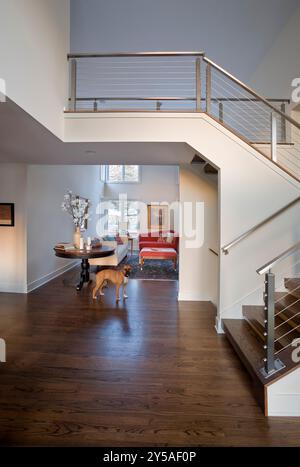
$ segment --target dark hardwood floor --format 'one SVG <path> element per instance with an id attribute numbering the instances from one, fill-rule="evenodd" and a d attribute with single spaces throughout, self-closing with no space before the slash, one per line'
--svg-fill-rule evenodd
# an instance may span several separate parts
<path id="1" fill-rule="evenodd" d="M 0 364 L 0 445 L 53 446 L 194 446 L 239 446 L 300 445 L 300 419 L 268 419 L 264 417 L 251 392 L 248 376 L 224 336 L 217 335 L 214 329 L 214 309 L 210 303 L 183 302 L 178 304 L 176 300 L 177 282 L 131 281 L 128 288 L 129 297 L 125 304 L 115 305 L 113 290 L 107 290 L 105 298 L 94 302 L 88 287 L 78 293 L 70 287 L 63 287 L 61 277 L 28 295 L 0 294 L 0 336 L 7 340 L 7 363 Z"/>

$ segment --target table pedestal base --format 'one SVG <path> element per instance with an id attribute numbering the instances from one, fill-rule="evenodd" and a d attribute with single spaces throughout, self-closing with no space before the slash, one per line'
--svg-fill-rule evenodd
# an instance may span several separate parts
<path id="1" fill-rule="evenodd" d="M 76 290 L 79 291 L 81 290 L 84 284 L 84 283 L 88 283 L 90 280 L 90 273 L 89 271 L 90 267 L 88 259 L 82 259 L 81 266 L 80 281 L 78 285 L 76 286 Z"/>

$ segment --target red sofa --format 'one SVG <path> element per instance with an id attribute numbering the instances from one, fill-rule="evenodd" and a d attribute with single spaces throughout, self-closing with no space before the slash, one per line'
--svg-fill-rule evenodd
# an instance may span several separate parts
<path id="1" fill-rule="evenodd" d="M 139 252 L 144 248 L 174 248 L 178 253 L 179 243 L 179 236 L 173 231 L 172 230 L 168 231 L 143 233 L 139 235 Z M 174 237 L 172 242 L 167 242 L 164 238 L 169 233 L 173 233 Z"/>

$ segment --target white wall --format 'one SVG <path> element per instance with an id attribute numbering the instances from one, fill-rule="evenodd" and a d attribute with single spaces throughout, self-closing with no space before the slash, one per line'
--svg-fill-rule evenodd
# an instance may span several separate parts
<path id="1" fill-rule="evenodd" d="M 99 195 L 103 187 L 100 178 L 99 166 L 46 166 L 18 164 L 0 164 L 0 202 L 15 202 L 15 227 L 0 227 L 0 292 L 15 292 L 26 293 L 68 269 L 73 263 L 54 256 L 53 248 L 57 242 L 72 241 L 74 229 L 71 217 L 60 209 L 64 194 L 70 189 L 76 194 L 89 198 L 93 204 L 90 211 L 91 219 L 88 225 L 89 229 L 84 235 L 96 236 L 96 228 L 97 216 L 96 209 L 99 202 Z"/>
<path id="2" fill-rule="evenodd" d="M 184 0 L 112 0 L 71 0 L 71 51 L 76 52 L 95 52 L 162 50 L 204 50 L 209 57 L 228 69 L 247 82 L 250 75 L 257 66 L 298 4 L 298 0 Z"/>
<path id="3" fill-rule="evenodd" d="M 27 243 L 26 245 L 26 201 L 27 171 L 26 166 L 22 164 L 0 164 L 0 202 L 4 202 L 15 203 L 15 227 L 0 227 L 0 292 L 8 292 L 25 293 L 27 284 L 26 272 Z"/>
<path id="4" fill-rule="evenodd" d="M 299 30 L 300 18 L 300 7 L 298 7 L 282 31 L 281 30 L 270 48 L 264 56 L 261 62 L 250 78 L 250 84 L 259 92 L 268 97 L 272 98 L 276 97 L 281 98 L 290 98 L 292 90 L 291 83 L 293 79 L 300 76 L 299 45 L 300 34 Z"/>
<path id="5" fill-rule="evenodd" d="M 53 248 L 57 242 L 72 242 L 74 229 L 71 216 L 61 210 L 61 204 L 65 193 L 70 189 L 75 194 L 91 199 L 92 207 L 90 212 L 91 220 L 88 225 L 89 229 L 84 235 L 96 235 L 96 223 L 97 219 L 96 208 L 99 201 L 99 193 L 101 189 L 99 166 L 46 166 L 30 165 L 28 169 L 28 229 L 27 233 L 28 245 L 27 263 L 28 267 L 28 288 L 31 290 L 60 273 L 71 265 L 69 261 L 54 256 Z"/>
<path id="6" fill-rule="evenodd" d="M 104 196 L 110 199 L 116 199 L 120 193 L 126 192 L 129 199 L 145 201 L 166 201 L 170 202 L 178 200 L 178 189 L 179 181 L 178 166 L 160 166 L 142 165 L 140 168 L 140 183 L 125 183 L 105 184 Z"/>
<path id="7" fill-rule="evenodd" d="M 299 183 L 286 174 L 266 158 L 217 123 L 205 114 L 162 114 L 138 113 L 130 114 L 124 112 L 99 115 L 66 115 L 66 139 L 70 141 L 163 142 L 185 142 L 220 168 L 219 186 L 220 200 L 220 242 L 221 246 L 231 241 L 287 204 L 299 195 Z M 236 305 L 240 313 L 243 299 L 247 293 L 257 288 L 262 281 L 254 271 L 260 266 L 280 253 L 293 244 L 300 237 L 299 226 L 300 205 L 293 211 L 281 218 L 268 232 L 262 230 L 241 244 L 227 256 L 221 255 L 221 293 L 219 307 L 222 316 L 238 317 Z M 182 153 L 184 163 L 190 162 L 190 154 Z M 188 155 L 189 159 L 184 161 Z"/>
<path id="8" fill-rule="evenodd" d="M 292 372 L 285 375 L 285 377 L 280 379 L 267 387 L 267 415 L 270 416 L 281 417 L 285 416 L 290 417 L 300 417 L 300 393 L 299 389 L 300 385 L 300 369 L 298 368 Z M 296 356 L 299 357 L 299 352 L 296 352 Z M 291 352 L 294 350 L 292 347 Z"/>
<path id="9" fill-rule="evenodd" d="M 179 284 L 179 300 L 210 300 L 217 306 L 218 300 L 218 288 L 219 258 L 209 251 L 209 247 L 218 252 L 219 250 L 218 206 L 218 191 L 217 184 L 214 180 L 216 176 L 206 176 L 202 171 L 198 173 L 192 166 L 180 167 L 180 201 L 182 206 L 184 202 L 189 202 L 193 204 L 193 212 L 195 215 L 195 203 L 198 202 L 204 203 L 204 223 L 198 229 L 203 229 L 204 239 L 203 245 L 196 249 L 187 247 L 186 241 L 191 239 L 187 234 L 188 232 L 183 231 L 180 241 Z"/>
<path id="10" fill-rule="evenodd" d="M 0 40 L 0 78 L 5 80 L 7 96 L 61 139 L 63 136 L 63 111 L 68 95 L 68 73 L 67 54 L 69 50 L 69 21 L 70 9 L 69 0 L 0 0 L 1 19 Z"/>

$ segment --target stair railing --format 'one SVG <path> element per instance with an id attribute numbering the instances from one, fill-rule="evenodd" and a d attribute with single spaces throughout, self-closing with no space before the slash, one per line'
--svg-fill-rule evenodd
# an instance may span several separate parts
<path id="1" fill-rule="evenodd" d="M 205 111 L 211 116 L 249 144 L 297 180 L 300 180 L 300 123 L 285 113 L 290 102 L 288 99 L 277 100 L 267 99 L 261 96 L 251 88 L 205 56 L 203 56 L 202 61 L 206 68 L 202 75 L 202 82 L 206 82 L 206 106 Z"/>
<path id="2" fill-rule="evenodd" d="M 251 88 L 205 56 L 203 51 L 192 52 L 129 52 L 107 53 L 78 53 L 68 55 L 70 66 L 70 83 L 69 112 L 146 111 L 205 112 L 271 160 L 297 180 L 300 180 L 300 123 L 286 114 L 287 108 L 290 103 L 289 99 L 267 99 L 261 96 Z"/>
<path id="3" fill-rule="evenodd" d="M 127 52 L 105 53 L 77 53 L 68 55 L 70 66 L 70 87 L 69 110 L 73 112 L 78 111 L 125 111 L 138 110 L 145 111 L 149 110 L 154 111 L 168 110 L 187 111 L 192 110 L 202 112 L 201 71 L 201 60 L 204 55 L 203 51 L 171 52 Z"/>
<path id="4" fill-rule="evenodd" d="M 230 249 L 234 247 L 261 228 L 270 222 L 295 205 L 300 201 L 300 196 L 299 196 L 276 212 L 262 221 L 257 224 L 249 229 L 245 232 L 241 234 L 233 240 L 222 247 L 221 249 L 224 254 L 229 254 Z"/>
<path id="5" fill-rule="evenodd" d="M 265 275 L 264 308 L 264 333 L 265 341 L 263 346 L 265 355 L 264 358 L 264 366 L 261 370 L 261 372 L 266 379 L 286 366 L 284 364 L 279 357 L 280 353 L 287 348 L 292 345 L 292 341 L 276 351 L 275 347 L 276 343 L 285 338 L 300 327 L 300 325 L 294 325 L 291 330 L 288 331 L 279 337 L 275 339 L 275 333 L 283 324 L 288 322 L 290 319 L 284 321 L 283 323 L 276 325 L 275 320 L 276 316 L 288 311 L 295 304 L 300 301 L 300 299 L 295 299 L 295 302 L 285 307 L 275 314 L 276 297 L 275 299 L 275 274 L 271 271 L 276 265 L 300 249 L 300 241 L 293 246 L 286 250 L 258 269 L 257 272 L 260 275 Z M 294 319 L 299 313 L 292 315 Z"/>

